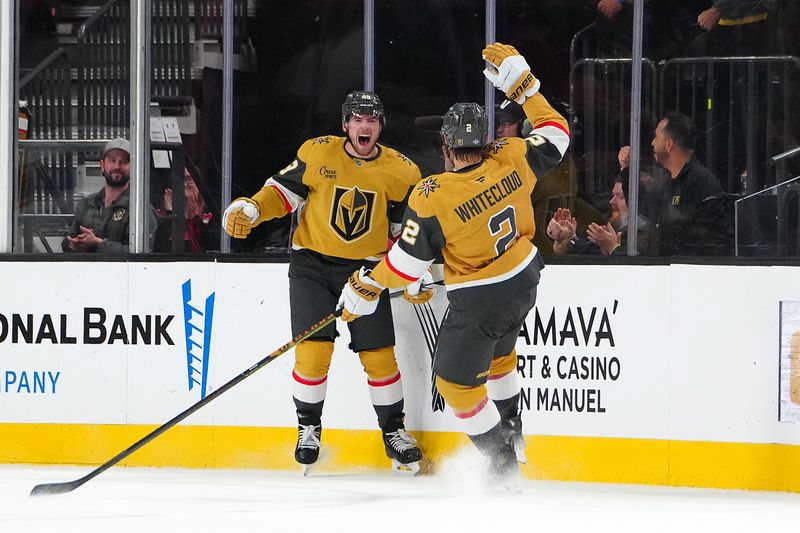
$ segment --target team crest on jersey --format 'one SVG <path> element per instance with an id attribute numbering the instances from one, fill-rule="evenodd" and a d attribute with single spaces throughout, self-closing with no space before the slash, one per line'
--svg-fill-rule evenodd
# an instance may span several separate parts
<path id="1" fill-rule="evenodd" d="M 351 242 L 357 240 L 369 232 L 371 228 L 373 211 L 377 196 L 375 192 L 363 190 L 357 187 L 345 188 L 336 186 L 334 192 L 330 223 L 335 232 L 346 242 Z"/>
<path id="2" fill-rule="evenodd" d="M 419 196 L 424 194 L 426 198 L 437 189 L 441 187 L 440 186 L 433 177 L 429 177 L 424 179 L 417 188 Z"/>
<path id="3" fill-rule="evenodd" d="M 504 138 L 500 138 L 502 139 L 497 139 L 491 142 L 487 147 L 488 151 L 489 151 L 493 154 L 497 154 L 502 148 L 508 144 L 508 141 Z"/>

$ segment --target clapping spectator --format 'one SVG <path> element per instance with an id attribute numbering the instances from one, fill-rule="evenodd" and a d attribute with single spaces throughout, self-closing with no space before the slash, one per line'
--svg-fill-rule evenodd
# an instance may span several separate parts
<path id="1" fill-rule="evenodd" d="M 217 224 L 212 224 L 213 215 L 207 208 L 206 203 L 194 179 L 188 170 L 184 168 L 184 194 L 185 198 L 184 209 L 184 247 L 182 251 L 196 253 L 219 249 L 219 233 Z M 157 231 L 154 252 L 165 252 L 174 251 L 170 245 L 170 229 L 171 225 L 168 221 L 173 212 L 173 192 L 172 188 L 165 188 L 163 199 L 163 209 L 159 209 L 158 213 L 162 220 Z"/>
<path id="2" fill-rule="evenodd" d="M 100 164 L 101 171 L 106 183 L 101 190 L 81 201 L 76 208 L 73 220 L 67 235 L 62 242 L 62 250 L 67 253 L 77 252 L 124 253 L 129 252 L 129 220 L 130 198 L 129 192 L 130 172 L 130 142 L 122 138 L 116 138 L 106 144 Z M 148 204 L 149 228 L 155 228 L 155 214 Z M 153 238 L 152 233 L 147 240 L 152 246 Z"/>
<path id="3" fill-rule="evenodd" d="M 626 254 L 625 246 L 630 217 L 630 212 L 627 205 L 628 191 L 627 181 L 617 176 L 612 191 L 612 195 L 609 201 L 610 209 L 604 224 L 590 223 L 587 228 L 585 237 L 577 237 L 577 221 L 568 208 L 558 208 L 548 225 L 547 234 L 553 241 L 553 251 L 557 254 L 571 253 L 612 255 L 613 254 Z M 637 249 L 644 255 L 650 253 L 652 223 L 640 214 L 637 218 Z"/>

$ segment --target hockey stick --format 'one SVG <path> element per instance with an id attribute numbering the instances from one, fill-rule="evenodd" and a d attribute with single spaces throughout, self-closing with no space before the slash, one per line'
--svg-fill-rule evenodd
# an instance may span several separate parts
<path id="1" fill-rule="evenodd" d="M 39 484 L 34 487 L 29 496 L 40 496 L 67 493 L 74 490 L 133 453 L 193 413 L 245 379 L 321 329 L 335 321 L 342 314 L 342 309 L 337 307 L 337 310 L 326 317 L 246 370 L 220 387 L 200 401 L 194 404 L 138 441 L 86 475 L 78 479 L 68 482 Z"/>
<path id="2" fill-rule="evenodd" d="M 429 302 L 421 304 L 411 304 L 414 310 L 423 334 L 424 339 L 431 359 L 431 390 L 432 398 L 431 407 L 434 412 L 444 410 L 445 403 L 436 386 L 436 375 L 433 369 L 435 358 L 436 345 L 438 341 L 439 329 L 439 323 Z M 421 290 L 438 285 L 444 285 L 444 280 L 438 280 L 430 283 L 421 285 Z M 400 290 L 390 294 L 390 298 L 395 298 L 403 295 L 404 291 Z"/>
<path id="3" fill-rule="evenodd" d="M 432 398 L 431 407 L 434 412 L 439 411 L 443 411 L 445 403 L 436 386 L 436 374 L 434 370 L 435 356 L 436 346 L 438 341 L 439 329 L 439 324 L 430 304 L 427 302 L 420 306 L 414 306 L 415 313 L 418 319 L 431 359 L 431 390 Z"/>

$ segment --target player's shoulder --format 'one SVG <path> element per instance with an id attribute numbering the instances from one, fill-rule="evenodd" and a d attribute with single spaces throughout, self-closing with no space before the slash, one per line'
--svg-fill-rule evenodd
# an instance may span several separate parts
<path id="1" fill-rule="evenodd" d="M 411 184 L 415 183 L 421 179 L 421 172 L 419 168 L 412 160 L 396 149 L 382 145 L 379 145 L 381 149 L 381 157 L 383 164 L 390 166 L 397 175 L 405 177 L 405 181 Z"/>
<path id="2" fill-rule="evenodd" d="M 330 153 L 341 151 L 345 138 L 332 135 L 327 135 L 309 139 L 303 143 L 298 151 L 298 155 L 303 162 L 309 162 L 318 157 L 327 157 Z"/>
<path id="3" fill-rule="evenodd" d="M 494 140 L 487 145 L 485 151 L 488 158 L 500 159 L 508 157 L 514 157 L 526 153 L 526 144 L 524 139 L 515 137 L 503 137 Z"/>
<path id="4" fill-rule="evenodd" d="M 435 212 L 438 205 L 446 201 L 446 185 L 448 181 L 448 173 L 430 175 L 419 181 L 415 184 L 409 197 L 409 205 L 419 216 L 424 217 L 432 216 Z"/>

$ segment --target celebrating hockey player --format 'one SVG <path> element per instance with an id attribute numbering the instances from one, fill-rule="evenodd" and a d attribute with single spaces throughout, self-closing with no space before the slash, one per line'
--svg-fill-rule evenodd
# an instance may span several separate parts
<path id="1" fill-rule="evenodd" d="M 373 271 L 362 268 L 352 274 L 342 293 L 343 318 L 350 320 L 376 311 L 384 288 L 405 286 L 423 275 L 440 251 L 445 259 L 445 280 L 450 309 L 441 327 L 435 361 L 438 389 L 477 448 L 488 457 L 492 479 L 504 483 L 518 479 L 518 460 L 524 462 L 524 446 L 519 409 L 520 382 L 516 370 L 515 342 L 526 315 L 534 307 L 542 260 L 531 240 L 535 229 L 530 196 L 538 178 L 559 164 L 569 144 L 568 122 L 547 103 L 525 59 L 513 47 L 497 43 L 483 49 L 483 56 L 490 64 L 484 72 L 487 78 L 511 100 L 521 104 L 534 129 L 527 138 L 500 138 L 485 147 L 489 125 L 483 107 L 473 103 L 456 103 L 445 113 L 441 130 L 447 172 L 425 178 L 413 190 L 403 221 L 400 240 Z"/>
<path id="2" fill-rule="evenodd" d="M 385 122 L 384 108 L 377 95 L 367 92 L 351 92 L 342 106 L 342 128 L 347 137 L 325 136 L 305 141 L 291 164 L 267 180 L 263 188 L 251 198 L 238 198 L 224 211 L 223 222 L 226 232 L 234 238 L 245 238 L 253 227 L 264 221 L 293 213 L 303 206 L 293 238 L 289 269 L 289 286 L 292 332 L 298 335 L 336 308 L 341 288 L 355 268 L 371 268 L 386 254 L 389 234 L 397 235 L 411 188 L 421 177 L 418 167 L 402 154 L 377 142 Z M 370 395 L 382 432 L 386 452 L 396 470 L 417 472 L 421 455 L 416 440 L 404 430 L 404 399 L 401 379 L 394 353 L 395 338 L 389 297 L 385 293 L 375 303 L 375 312 L 369 319 L 350 324 L 351 349 L 358 353 L 367 376 Z M 293 378 L 293 396 L 298 418 L 298 437 L 294 458 L 305 470 L 318 459 L 322 433 L 321 419 L 326 392 L 327 378 L 337 332 L 335 323 L 297 346 Z M 421 303 L 432 295 L 429 290 L 408 298 Z"/>

